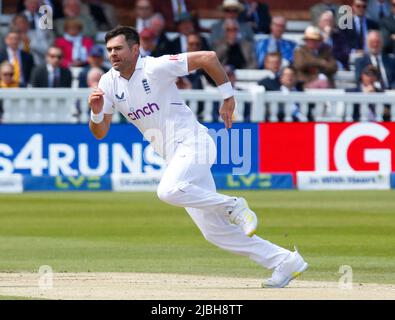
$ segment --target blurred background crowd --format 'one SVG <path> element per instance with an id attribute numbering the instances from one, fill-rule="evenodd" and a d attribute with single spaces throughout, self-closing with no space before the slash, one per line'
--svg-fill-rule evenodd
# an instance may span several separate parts
<path id="1" fill-rule="evenodd" d="M 301 19 L 293 16 L 290 10 L 274 10 L 274 1 L 248 0 L 212 0 L 209 7 L 206 1 L 180 0 L 147 0 L 123 1 L 128 4 L 120 9 L 115 1 L 81 0 L 20 0 L 7 2 L 3 0 L 2 25 L 0 36 L 0 88 L 29 87 L 51 88 L 56 87 L 96 87 L 101 75 L 111 67 L 106 56 L 104 33 L 119 24 L 135 26 L 139 33 L 141 41 L 141 56 L 158 56 L 198 50 L 215 50 L 237 90 L 244 90 L 237 87 L 236 70 L 266 70 L 256 82 L 267 90 L 285 92 L 336 88 L 336 74 L 342 71 L 353 73 L 353 82 L 345 90 L 349 92 L 381 92 L 395 88 L 395 0 L 359 0 L 341 1 L 327 0 L 311 2 Z M 182 89 L 203 89 L 214 85 L 209 77 L 201 71 L 197 71 L 184 78 L 180 78 L 176 84 Z M 53 29 L 42 29 L 40 22 L 43 13 L 39 9 L 43 4 L 53 7 Z M 290 19 L 299 21 L 303 29 L 290 30 Z M 341 8 L 344 3 L 351 7 L 350 16 L 344 17 Z M 390 106 L 386 106 L 382 120 L 390 120 Z M 301 116 L 296 104 L 293 116 L 294 121 L 299 121 Z M 358 106 L 354 107 L 353 120 L 359 120 Z M 281 107 L 277 118 L 281 121 Z M 202 110 L 202 105 L 198 111 L 198 117 Z M 245 116 L 248 120 L 248 107 Z M 374 115 L 374 106 L 370 108 Z M 299 1 L 302 7 L 304 1 Z"/>

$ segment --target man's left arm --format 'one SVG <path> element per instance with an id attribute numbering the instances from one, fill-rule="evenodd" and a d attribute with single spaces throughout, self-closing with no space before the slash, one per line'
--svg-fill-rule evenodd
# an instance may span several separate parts
<path id="1" fill-rule="evenodd" d="M 224 100 L 222 105 L 219 111 L 220 116 L 224 121 L 226 128 L 232 128 L 232 118 L 235 108 L 235 102 L 233 89 L 228 77 L 215 52 L 213 51 L 198 51 L 196 52 L 191 52 L 187 53 L 188 65 L 188 71 L 191 72 L 198 69 L 203 69 L 214 81 L 218 87 L 222 95 Z"/>

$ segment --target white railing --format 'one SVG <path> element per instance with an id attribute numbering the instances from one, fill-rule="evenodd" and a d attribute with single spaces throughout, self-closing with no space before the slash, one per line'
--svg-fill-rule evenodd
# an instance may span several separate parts
<path id="1" fill-rule="evenodd" d="M 264 121 L 266 108 L 270 109 L 270 121 L 277 121 L 277 115 L 279 102 L 285 106 L 285 121 L 292 121 L 293 104 L 299 103 L 302 115 L 306 116 L 309 103 L 315 103 L 314 113 L 316 121 L 352 121 L 353 105 L 359 103 L 361 107 L 360 114 L 360 121 L 368 120 L 369 110 L 368 105 L 373 102 L 376 106 L 376 120 L 381 122 L 385 103 L 391 105 L 392 119 L 395 120 L 395 91 L 380 93 L 365 94 L 357 93 L 346 93 L 341 90 L 315 90 L 304 92 L 294 92 L 287 94 L 279 92 L 265 92 L 262 86 L 256 86 L 247 91 L 236 91 L 237 109 L 235 116 L 235 121 L 243 121 L 243 114 L 246 102 L 251 105 L 251 122 Z M 4 123 L 66 123 L 87 122 L 89 118 L 89 109 L 87 101 L 91 89 L 29 89 L 0 89 L 0 97 L 4 111 L 2 119 Z M 221 96 L 216 88 L 202 90 L 181 90 L 182 96 L 188 103 L 191 108 L 196 114 L 199 102 L 204 102 L 204 121 L 212 121 L 214 102 L 221 102 Z M 120 122 L 120 115 L 116 112 L 113 117 L 114 122 Z"/>

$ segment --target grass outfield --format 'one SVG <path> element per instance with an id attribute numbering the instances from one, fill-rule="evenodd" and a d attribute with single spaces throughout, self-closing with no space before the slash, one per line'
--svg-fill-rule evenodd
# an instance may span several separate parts
<path id="1" fill-rule="evenodd" d="M 80 193 L 29 193 L 17 195 L 0 195 L 0 272 L 13 272 L 22 271 L 37 272 L 41 265 L 50 265 L 55 272 L 158 272 L 248 277 L 267 277 L 271 272 L 261 268 L 247 258 L 234 255 L 221 250 L 206 242 L 185 211 L 160 202 L 154 193 Z M 395 191 L 336 192 L 260 191 L 236 192 L 247 198 L 260 219 L 258 234 L 268 240 L 291 249 L 295 243 L 310 265 L 302 280 L 322 280 L 337 281 L 342 276 L 338 272 L 341 264 L 353 267 L 354 282 L 395 283 Z"/>

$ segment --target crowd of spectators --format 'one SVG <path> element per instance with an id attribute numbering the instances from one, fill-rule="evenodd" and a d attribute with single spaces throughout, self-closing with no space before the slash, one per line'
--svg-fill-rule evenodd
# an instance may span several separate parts
<path id="1" fill-rule="evenodd" d="M 341 24 L 340 3 L 329 0 L 324 0 L 310 8 L 311 24 L 305 29 L 302 41 L 298 42 L 286 38 L 287 20 L 284 16 L 272 16 L 268 4 L 261 0 L 223 0 L 220 9 L 223 16 L 208 29 L 201 26 L 197 12 L 196 2 L 185 0 L 136 0 L 134 8 L 135 19 L 129 23 L 140 32 L 141 56 L 158 56 L 198 50 L 214 50 L 231 77 L 235 77 L 235 69 L 259 69 L 266 70 L 264 78 L 257 82 L 268 91 L 280 91 L 284 92 L 336 88 L 335 73 L 340 70 L 355 72 L 356 87 L 347 91 L 356 92 L 380 92 L 395 88 L 395 0 L 352 0 L 352 26 L 345 27 Z M 80 71 L 78 78 L 78 87 L 91 87 L 109 67 L 103 43 L 97 43 L 96 33 L 108 31 L 118 24 L 114 6 L 95 0 L 65 0 L 61 1 L 21 0 L 16 4 L 18 13 L 13 16 L 7 32 L 0 35 L 0 87 L 72 87 L 72 68 L 78 67 Z M 200 70 L 178 80 L 179 88 L 202 89 L 214 85 L 211 79 Z M 41 29 L 39 7 L 43 4 L 50 4 L 54 10 L 54 29 Z M 303 119 L 299 106 L 294 104 L 292 116 L 295 121 Z M 278 117 L 280 121 L 284 118 L 284 107 L 280 105 Z M 359 106 L 354 106 L 354 119 L 359 120 Z M 385 107 L 384 120 L 390 120 L 389 106 Z M 203 103 L 198 104 L 198 117 L 202 117 Z M 177 36 L 169 38 L 169 32 L 175 32 Z M 375 109 L 373 105 L 369 107 L 373 116 Z M 245 115 L 248 119 L 248 107 Z"/>

